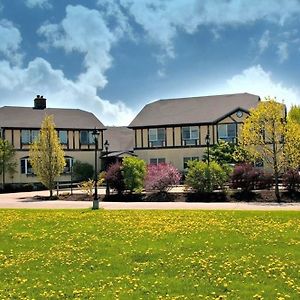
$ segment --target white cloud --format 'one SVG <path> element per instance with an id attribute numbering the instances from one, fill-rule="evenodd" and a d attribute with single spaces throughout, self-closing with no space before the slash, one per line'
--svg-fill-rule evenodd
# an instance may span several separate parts
<path id="1" fill-rule="evenodd" d="M 282 63 L 287 60 L 289 56 L 288 49 L 288 44 L 285 42 L 280 42 L 278 45 L 277 52 L 279 59 L 280 63 Z"/>
<path id="2" fill-rule="evenodd" d="M 260 96 L 262 99 L 267 96 L 276 97 L 277 100 L 280 101 L 284 100 L 284 102 L 288 107 L 292 104 L 300 104 L 300 90 L 294 87 L 289 87 L 285 85 L 281 82 L 277 82 L 272 78 L 272 74 L 264 70 L 260 65 L 256 65 L 251 67 L 244 70 L 239 74 L 235 75 L 226 82 L 225 93 L 240 93 L 246 92 L 255 94 Z"/>
<path id="3" fill-rule="evenodd" d="M 266 30 L 261 37 L 258 43 L 259 49 L 259 53 L 261 54 L 269 47 L 270 39 L 270 34 L 269 30 Z"/>
<path id="4" fill-rule="evenodd" d="M 97 115 L 104 125 L 128 125 L 134 116 L 133 111 L 122 102 L 114 103 L 101 99 L 97 94 L 97 89 L 90 85 L 78 84 L 66 78 L 61 70 L 54 70 L 47 61 L 41 58 L 36 58 L 28 64 L 27 68 L 13 67 L 6 61 L 0 61 L 0 92 L 1 98 L 7 101 L 4 105 L 23 105 L 27 106 L 31 104 L 35 95 L 40 94 L 44 95 L 48 100 L 48 107 L 78 108 L 90 111 Z"/>
<path id="5" fill-rule="evenodd" d="M 26 0 L 25 3 L 27 7 L 32 8 L 36 7 L 43 8 L 47 8 L 47 9 L 52 7 L 52 6 L 49 0 Z"/>
<path id="6" fill-rule="evenodd" d="M 90 84 L 97 87 L 102 88 L 106 85 L 107 81 L 104 72 L 111 66 L 112 60 L 110 53 L 111 48 L 113 43 L 117 41 L 117 37 L 109 30 L 102 16 L 98 11 L 89 9 L 82 6 L 72 6 L 68 5 L 66 9 L 66 17 L 58 24 L 48 24 L 41 26 L 38 32 L 46 37 L 46 42 L 42 46 L 61 48 L 68 52 L 76 51 L 85 55 L 84 64 L 86 71 L 80 75 L 79 80 L 82 83 Z"/>
<path id="7" fill-rule="evenodd" d="M 19 63 L 21 59 L 21 55 L 22 54 L 18 53 L 22 39 L 20 32 L 16 27 L 14 27 L 13 23 L 7 20 L 3 19 L 1 20 L 0 21 L 0 34 L 1 38 L 0 47 L 0 53 L 1 53 L 8 59 L 13 63 Z"/>
<path id="8" fill-rule="evenodd" d="M 226 0 L 215 0 L 217 1 L 205 0 L 201 1 L 195 0 L 180 0 L 174 1 L 152 0 L 120 0 L 121 6 L 127 10 L 129 14 L 133 17 L 136 23 L 140 24 L 147 34 L 147 37 L 153 42 L 157 43 L 161 48 L 170 57 L 174 57 L 175 53 L 173 42 L 179 30 L 190 34 L 194 33 L 202 25 L 219 28 L 226 26 L 245 25 L 259 20 L 271 22 L 281 25 L 292 16 L 300 13 L 300 2 L 296 0 L 283 1 L 273 0 L 264 1 L 258 0 L 234 0 L 230 1 Z"/>
<path id="9" fill-rule="evenodd" d="M 51 64 L 42 58 L 36 58 L 29 62 L 27 67 L 22 67 L 17 65 L 13 66 L 8 60 L 0 60 L 0 91 L 1 99 L 7 100 L 11 99 L 11 103 L 5 103 L 5 105 L 23 105 L 27 106 L 31 104 L 33 97 L 37 94 L 43 95 L 49 99 L 48 103 L 49 107 L 55 107 L 78 108 L 93 112 L 106 125 L 128 125 L 134 116 L 134 112 L 121 101 L 113 103 L 107 100 L 101 99 L 98 94 L 107 82 L 105 72 L 111 67 L 112 59 L 110 53 L 112 45 L 116 42 L 120 36 L 120 31 L 116 33 L 110 31 L 103 18 L 98 11 L 88 9 L 82 6 L 67 6 L 66 11 L 66 17 L 58 24 L 46 24 L 41 27 L 38 32 L 47 38 L 43 45 L 48 48 L 52 47 L 61 48 L 67 52 L 75 51 L 84 54 L 84 70 L 74 81 L 67 78 L 62 70 L 54 69 Z M 7 40 L 7 42 L 0 44 L 0 51 L 8 54 L 14 52 L 18 53 L 20 41 L 15 37 L 15 43 L 9 42 L 14 39 Z M 11 28 L 10 23 L 5 26 Z M 11 31 L 16 33 L 17 31 L 11 29 Z"/>

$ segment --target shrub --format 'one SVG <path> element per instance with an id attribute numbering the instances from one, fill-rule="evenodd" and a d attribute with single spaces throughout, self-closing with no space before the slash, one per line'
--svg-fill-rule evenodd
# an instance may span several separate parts
<path id="1" fill-rule="evenodd" d="M 282 178 L 283 182 L 283 184 L 287 189 L 290 192 L 300 191 L 300 175 L 298 170 L 293 169 L 289 169 L 284 173 Z"/>
<path id="2" fill-rule="evenodd" d="M 255 189 L 261 189 L 270 188 L 273 184 L 273 179 L 272 175 L 263 173 L 263 170 L 256 168 L 251 164 L 247 163 L 239 164 L 235 166 L 232 174 L 231 175 L 231 187 L 235 189 L 240 188 L 245 192 L 249 192 Z"/>
<path id="3" fill-rule="evenodd" d="M 80 161 L 76 161 L 73 165 L 72 170 L 74 177 L 74 179 L 80 181 L 84 181 L 89 180 L 89 179 L 94 177 L 94 170 L 93 166 L 88 163 L 84 163 Z"/>
<path id="4" fill-rule="evenodd" d="M 180 172 L 173 165 L 164 163 L 160 163 L 162 164 L 155 165 L 151 164 L 147 166 L 147 174 L 145 180 L 145 189 L 148 190 L 157 190 L 161 192 L 166 191 L 173 185 L 175 185 L 179 184 L 181 176 Z"/>
<path id="5" fill-rule="evenodd" d="M 227 180 L 228 176 L 226 172 L 219 164 L 215 162 L 211 162 L 210 165 L 206 163 L 199 161 L 188 161 L 188 170 L 185 181 L 185 184 L 198 192 L 211 192 L 215 189 L 219 188 L 223 188 L 224 184 Z"/>
<path id="6" fill-rule="evenodd" d="M 83 192 L 85 192 L 89 195 L 87 196 L 91 196 L 93 195 L 94 181 L 91 179 L 90 179 L 87 181 L 82 182 L 79 186 Z"/>
<path id="7" fill-rule="evenodd" d="M 144 183 L 144 179 L 146 172 L 146 165 L 144 161 L 136 157 L 125 157 L 123 160 L 123 167 L 122 169 L 124 178 L 125 188 L 129 190 L 131 191 L 129 192 L 141 192 L 143 188 Z"/>
<path id="8" fill-rule="evenodd" d="M 106 172 L 105 179 L 108 183 L 110 187 L 111 188 L 115 190 L 120 194 L 125 190 L 125 186 L 124 179 L 122 172 L 122 167 L 121 163 L 117 162 L 118 163 L 111 164 L 108 168 Z"/>

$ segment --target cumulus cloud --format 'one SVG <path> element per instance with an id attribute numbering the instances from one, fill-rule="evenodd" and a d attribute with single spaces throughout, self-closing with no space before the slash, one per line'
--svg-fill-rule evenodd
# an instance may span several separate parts
<path id="1" fill-rule="evenodd" d="M 43 44 L 43 46 L 61 48 L 68 52 L 75 51 L 84 54 L 84 65 L 86 69 L 85 73 L 80 74 L 79 82 L 89 84 L 97 87 L 102 88 L 106 85 L 107 81 L 104 75 L 105 71 L 111 66 L 112 60 L 110 53 L 111 48 L 113 43 L 117 41 L 116 37 L 108 28 L 102 16 L 97 10 L 89 9 L 80 5 L 76 6 L 69 6 L 66 7 L 66 17 L 58 24 L 48 24 L 41 26 L 38 32 L 41 35 L 45 36 L 46 40 Z"/>
<path id="2" fill-rule="evenodd" d="M 5 58 L 10 60 L 13 63 L 19 63 L 21 59 L 21 54 L 18 52 L 22 41 L 22 38 L 19 30 L 14 26 L 12 22 L 11 22 L 7 20 L 4 19 L 0 20 L 0 33 L 1 39 L 0 48 L 0 52 Z"/>
<path id="3" fill-rule="evenodd" d="M 47 8 L 47 9 L 52 7 L 52 6 L 49 0 L 26 0 L 25 3 L 27 7 L 32 8 L 38 7 L 41 8 Z"/>
<path id="4" fill-rule="evenodd" d="M 199 1 L 197 0 L 181 0 L 173 1 L 151 0 L 120 0 L 121 5 L 147 33 L 147 37 L 153 42 L 157 43 L 165 51 L 169 57 L 175 57 L 175 52 L 173 43 L 178 32 L 182 31 L 192 35 L 202 25 L 220 28 L 224 26 L 231 26 L 248 24 L 260 20 L 266 21 L 282 25 L 291 16 L 299 14 L 300 10 L 300 2 L 296 0 L 283 1 L 271 0 L 267 1 L 255 0 L 251 1 L 245 0 L 231 0 L 233 1 L 221 0 L 214 1 L 208 0 Z"/>
<path id="5" fill-rule="evenodd" d="M 51 65 L 45 60 L 41 58 L 36 58 L 28 64 L 26 68 L 13 67 L 6 61 L 0 61 L 0 93 L 2 99 L 11 99 L 10 105 L 24 105 L 28 106 L 28 103 L 32 103 L 33 97 L 37 94 L 42 94 L 49 99 L 48 106 L 53 107 L 78 108 L 90 111 L 97 115 L 102 122 L 106 125 L 128 125 L 134 116 L 133 111 L 122 102 L 114 103 L 101 99 L 97 94 L 97 90 L 94 86 L 79 84 L 67 79 L 62 71 L 53 69 Z"/>
<path id="6" fill-rule="evenodd" d="M 133 111 L 120 101 L 112 102 L 99 98 L 99 93 L 107 82 L 105 72 L 111 67 L 112 59 L 110 52 L 113 44 L 118 41 L 118 36 L 109 30 L 102 16 L 98 11 L 88 9 L 82 6 L 67 6 L 65 18 L 59 24 L 45 24 L 38 29 L 39 34 L 45 37 L 43 47 L 49 47 L 61 48 L 67 53 L 74 51 L 84 54 L 84 71 L 74 80 L 67 79 L 62 70 L 54 69 L 49 62 L 42 58 L 36 58 L 29 62 L 27 66 L 14 65 L 8 60 L 0 60 L 0 94 L 2 99 L 12 99 L 11 105 L 22 105 L 30 103 L 36 94 L 41 94 L 48 98 L 50 107 L 79 108 L 93 112 L 106 125 L 128 125 L 134 116 Z M 21 37 L 8 21 L 0 28 L 9 32 L 16 38 L 6 39 L 0 45 L 0 52 L 8 55 L 14 52 L 18 52 Z"/>
<path id="7" fill-rule="evenodd" d="M 276 97 L 278 101 L 283 101 L 288 107 L 292 104 L 300 104 L 300 90 L 294 87 L 289 87 L 282 83 L 277 81 L 273 80 L 271 73 L 266 71 L 259 65 L 255 65 L 244 70 L 239 74 L 235 75 L 226 82 L 226 93 L 232 93 L 247 92 L 259 95 L 262 99 L 267 96 Z"/>

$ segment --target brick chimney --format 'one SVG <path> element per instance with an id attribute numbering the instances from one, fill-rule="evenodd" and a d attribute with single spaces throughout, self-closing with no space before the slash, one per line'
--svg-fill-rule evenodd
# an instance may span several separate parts
<path id="1" fill-rule="evenodd" d="M 46 101 L 47 99 L 42 96 L 38 95 L 37 95 L 35 99 L 34 100 L 34 109 L 37 109 L 42 110 L 46 108 Z"/>

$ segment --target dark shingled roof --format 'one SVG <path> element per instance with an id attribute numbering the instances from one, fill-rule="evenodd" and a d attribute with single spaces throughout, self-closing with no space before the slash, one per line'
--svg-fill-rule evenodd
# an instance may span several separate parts
<path id="1" fill-rule="evenodd" d="M 104 131 L 104 141 L 108 139 L 109 145 L 109 152 L 116 152 L 114 151 L 120 152 L 133 151 L 134 145 L 134 132 L 133 130 L 126 127 L 107 127 L 107 130 Z"/>
<path id="2" fill-rule="evenodd" d="M 131 128 L 136 127 L 187 124 L 210 123 L 215 121 L 226 115 L 230 112 L 240 108 L 249 111 L 249 109 L 255 107 L 260 100 L 259 96 L 246 93 L 242 93 L 238 94 L 208 96 L 187 98 L 171 99 L 159 100 L 152 103 L 148 104 L 142 109 L 129 126 Z"/>
<path id="3" fill-rule="evenodd" d="M 56 128 L 61 129 L 91 129 L 95 128 L 101 129 L 105 129 L 104 125 L 95 117 L 95 115 L 89 112 L 78 109 L 44 108 L 46 109 L 34 109 L 30 107 L 21 107 L 5 106 L 0 108 L 0 127 L 21 128 L 40 128 L 42 122 L 46 114 L 47 115 L 53 115 Z"/>

